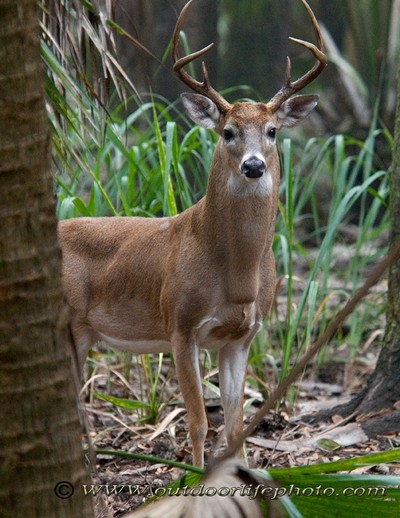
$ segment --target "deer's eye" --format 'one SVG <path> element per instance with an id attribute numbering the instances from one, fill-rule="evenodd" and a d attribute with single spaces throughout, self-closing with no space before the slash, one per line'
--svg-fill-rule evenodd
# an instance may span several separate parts
<path id="1" fill-rule="evenodd" d="M 277 132 L 276 128 L 269 128 L 267 132 L 268 137 L 272 139 L 275 139 L 276 135 L 276 130 Z"/>
<path id="2" fill-rule="evenodd" d="M 223 137 L 226 142 L 233 140 L 234 136 L 234 134 L 232 130 L 228 129 L 224 129 L 223 132 Z"/>

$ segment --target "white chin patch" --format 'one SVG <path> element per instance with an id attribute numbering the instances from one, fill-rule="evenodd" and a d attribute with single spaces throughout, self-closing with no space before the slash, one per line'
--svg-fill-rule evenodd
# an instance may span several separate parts
<path id="1" fill-rule="evenodd" d="M 231 173 L 229 177 L 227 186 L 229 192 L 235 196 L 268 196 L 272 191 L 273 184 L 271 175 L 268 171 L 259 178 L 251 179 L 242 174 Z"/>

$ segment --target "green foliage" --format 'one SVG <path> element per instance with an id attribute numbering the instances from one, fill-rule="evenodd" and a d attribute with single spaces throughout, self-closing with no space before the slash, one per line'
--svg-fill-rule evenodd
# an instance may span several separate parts
<path id="1" fill-rule="evenodd" d="M 211 148 L 202 130 L 195 128 L 183 136 L 175 122 L 171 120 L 170 109 L 158 102 L 143 104 L 125 120 L 111 119 L 105 129 L 104 140 L 97 143 L 98 134 L 92 141 L 86 139 L 85 147 L 69 149 L 71 158 L 63 169 L 57 180 L 59 185 L 59 202 L 58 209 L 60 218 L 82 215 L 134 215 L 149 216 L 172 215 L 191 206 L 204 191 L 206 179 L 205 171 L 211 157 Z M 65 146 L 70 146 L 74 140 L 73 134 Z M 153 121 L 149 117 L 149 113 L 153 115 Z M 143 130 L 136 129 L 142 125 Z"/>

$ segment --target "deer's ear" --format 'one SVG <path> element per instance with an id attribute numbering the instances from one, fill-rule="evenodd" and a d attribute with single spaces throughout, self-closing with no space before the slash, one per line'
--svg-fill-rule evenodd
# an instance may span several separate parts
<path id="1" fill-rule="evenodd" d="M 181 94 L 181 98 L 190 118 L 197 124 L 203 128 L 212 129 L 216 128 L 220 119 L 221 114 L 215 103 L 203 95 L 188 93 Z"/>
<path id="2" fill-rule="evenodd" d="M 298 95 L 290 98 L 282 104 L 276 113 L 281 127 L 292 127 L 300 123 L 303 119 L 307 117 L 317 104 L 319 97 L 318 95 Z"/>

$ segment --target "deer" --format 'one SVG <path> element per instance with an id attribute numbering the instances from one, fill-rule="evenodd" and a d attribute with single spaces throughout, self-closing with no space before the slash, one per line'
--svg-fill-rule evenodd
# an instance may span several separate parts
<path id="1" fill-rule="evenodd" d="M 307 117 L 317 104 L 319 96 L 314 94 L 294 95 L 315 79 L 327 64 L 318 23 L 306 0 L 301 0 L 311 21 L 318 44 L 290 38 L 310 51 L 315 60 L 313 67 L 296 81 L 291 81 L 291 63 L 288 56 L 283 87 L 266 103 L 245 101 L 231 104 L 211 86 L 204 61 L 202 65 L 202 82 L 194 78 L 183 68 L 207 52 L 213 44 L 183 57 L 179 57 L 180 33 L 187 11 L 194 0 L 188 0 L 178 17 L 172 38 L 173 71 L 180 80 L 195 93 L 182 93 L 181 97 L 189 117 L 199 126 L 213 130 L 219 136 L 211 162 L 205 196 L 191 207 L 172 217 L 83 217 L 60 221 L 58 230 L 63 260 L 62 281 L 70 316 L 70 327 L 80 369 L 83 369 L 88 350 L 101 340 L 113 348 L 138 354 L 172 352 L 178 384 L 185 403 L 194 465 L 204 467 L 204 448 L 208 427 L 199 364 L 199 349 L 218 350 L 219 383 L 228 447 L 243 430 L 244 385 L 250 344 L 260 328 L 272 305 L 276 281 L 275 263 L 272 249 L 280 178 L 280 165 L 275 136 L 281 128 L 293 127 Z"/>

